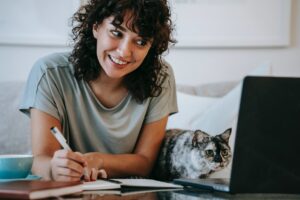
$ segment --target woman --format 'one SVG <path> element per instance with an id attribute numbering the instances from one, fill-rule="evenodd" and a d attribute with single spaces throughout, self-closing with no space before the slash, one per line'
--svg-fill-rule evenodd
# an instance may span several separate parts
<path id="1" fill-rule="evenodd" d="M 166 0 L 91 0 L 88 4 L 82 7 L 73 17 L 74 26 L 73 31 L 74 47 L 72 53 L 58 53 L 42 58 L 36 62 L 30 74 L 20 107 L 21 111 L 30 115 L 32 132 L 32 149 L 34 157 L 32 172 L 46 180 L 51 179 L 59 181 L 73 181 L 80 180 L 83 176 L 86 181 L 95 180 L 100 177 L 146 176 L 150 173 L 163 139 L 168 116 L 177 112 L 177 107 L 174 76 L 171 68 L 162 61 L 161 56 L 174 41 L 171 37 L 172 27 L 170 19 L 170 11 Z M 51 135 L 50 128 L 54 126 L 61 130 L 67 141 L 73 151 L 63 150 L 55 138 Z"/>

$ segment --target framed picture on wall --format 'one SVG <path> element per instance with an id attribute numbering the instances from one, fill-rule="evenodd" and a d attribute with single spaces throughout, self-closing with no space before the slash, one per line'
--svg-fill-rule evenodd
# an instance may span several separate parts
<path id="1" fill-rule="evenodd" d="M 178 41 L 175 47 L 251 47 L 281 47 L 288 46 L 290 42 L 290 28 L 291 6 L 291 0 L 204 0 L 172 0 L 171 3 L 173 21 L 176 29 L 175 36 Z"/>
<path id="2" fill-rule="evenodd" d="M 80 6 L 80 0 L 29 0 L 24 1 L 16 0 L 1 0 L 0 7 L 0 44 L 15 45 L 30 45 L 53 46 L 67 46 L 70 42 L 70 38 L 69 34 L 71 33 L 70 20 L 73 14 Z"/>

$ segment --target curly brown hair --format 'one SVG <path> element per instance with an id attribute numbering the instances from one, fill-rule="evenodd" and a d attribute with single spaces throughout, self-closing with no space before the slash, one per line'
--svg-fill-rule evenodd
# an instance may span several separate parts
<path id="1" fill-rule="evenodd" d="M 130 12 L 132 21 L 130 29 L 138 34 L 142 38 L 147 40 L 152 39 L 153 41 L 150 49 L 142 64 L 134 71 L 124 77 L 123 83 L 128 90 L 139 103 L 147 98 L 157 96 L 161 93 L 163 80 L 167 77 L 167 73 L 163 69 L 165 66 L 161 57 L 164 52 L 167 51 L 170 45 L 176 42 L 172 37 L 173 28 L 172 24 L 170 11 L 167 0 L 90 0 L 87 4 L 82 6 L 72 17 L 72 24 L 75 25 L 72 30 L 73 35 L 74 47 L 69 59 L 74 66 L 75 70 L 75 75 L 77 79 L 83 79 L 88 82 L 94 80 L 99 76 L 101 67 L 97 58 L 96 51 L 96 40 L 93 35 L 93 25 L 102 23 L 104 19 L 114 16 L 113 24 L 117 26 L 122 25 L 126 12 Z"/>

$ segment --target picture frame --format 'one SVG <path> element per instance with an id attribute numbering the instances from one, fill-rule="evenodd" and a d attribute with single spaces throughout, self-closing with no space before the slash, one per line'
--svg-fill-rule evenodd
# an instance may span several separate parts
<path id="1" fill-rule="evenodd" d="M 81 1 L 79 0 L 50 0 L 52 1 L 44 0 L 28 0 L 24 1 L 14 0 L 1 0 L 0 15 L 0 45 L 21 45 L 44 46 L 59 46 L 64 47 L 68 46 L 71 40 L 70 37 L 71 30 L 70 19 L 75 11 L 79 8 Z"/>
<path id="2" fill-rule="evenodd" d="M 175 46 L 177 48 L 206 48 L 223 47 L 227 48 L 234 47 L 287 47 L 290 43 L 290 29 L 291 7 L 291 0 L 238 0 L 228 0 L 224 1 L 218 0 L 172 0 L 171 6 L 173 22 L 175 25 L 175 33 L 174 35 L 178 42 Z"/>

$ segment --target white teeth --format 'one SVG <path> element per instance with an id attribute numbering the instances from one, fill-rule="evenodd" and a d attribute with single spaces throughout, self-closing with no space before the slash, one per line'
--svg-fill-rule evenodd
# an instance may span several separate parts
<path id="1" fill-rule="evenodd" d="M 122 61 L 114 57 L 110 56 L 111 60 L 116 63 L 122 65 L 127 64 L 127 62 Z"/>

